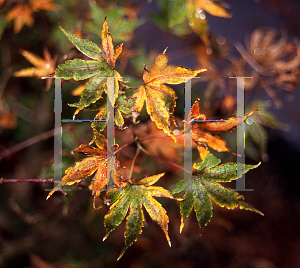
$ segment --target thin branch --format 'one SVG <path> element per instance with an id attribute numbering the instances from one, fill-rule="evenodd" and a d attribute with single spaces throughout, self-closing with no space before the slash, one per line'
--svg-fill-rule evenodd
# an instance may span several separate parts
<path id="1" fill-rule="evenodd" d="M 138 145 L 137 150 L 132 162 L 129 175 L 128 178 L 129 182 L 132 176 L 133 170 L 135 163 L 137 157 L 140 151 L 141 150 L 143 149 L 141 145 L 138 143 Z"/>
<path id="2" fill-rule="evenodd" d="M 19 182 L 27 182 L 44 183 L 52 183 L 54 182 L 53 178 L 51 179 L 6 179 L 0 178 L 0 184 L 4 183 L 3 182 L 7 183 L 8 182 L 12 183 Z"/>
<path id="3" fill-rule="evenodd" d="M 130 145 L 136 142 L 138 140 L 133 140 L 131 141 L 127 143 L 126 143 L 117 149 L 114 153 L 115 154 L 119 153 L 121 150 Z"/>
<path id="4" fill-rule="evenodd" d="M 156 139 L 161 138 L 168 138 L 171 136 L 167 135 L 163 135 L 165 136 L 153 136 L 142 138 L 138 138 L 131 141 L 123 145 L 117 149 L 114 153 L 116 154 L 120 152 L 121 150 L 130 145 L 136 142 L 142 142 L 146 140 Z M 183 135 L 186 133 L 180 133 L 175 136 L 178 136 Z"/>
<path id="5" fill-rule="evenodd" d="M 34 144 L 47 139 L 53 136 L 54 136 L 54 129 L 53 129 L 37 135 L 12 147 L 5 150 L 0 153 L 0 161 L 5 158 L 13 154 L 30 146 Z M 64 131 L 68 130 L 71 126 L 70 125 L 65 128 L 64 127 Z"/>
<path id="6" fill-rule="evenodd" d="M 131 89 L 137 89 L 141 87 L 142 86 L 137 86 L 133 87 L 124 85 L 122 85 L 122 89 L 128 90 Z"/>
<path id="7" fill-rule="evenodd" d="M 47 139 L 53 136 L 54 136 L 54 129 L 53 129 L 43 133 L 28 139 L 28 140 L 22 142 L 8 149 L 7 149 L 0 153 L 0 161 L 5 158 L 9 156 L 34 144 Z"/>
<path id="8" fill-rule="evenodd" d="M 54 181 L 54 179 L 53 178 L 49 179 L 6 179 L 0 178 L 0 184 L 5 183 L 9 183 L 26 182 L 43 183 L 53 183 Z M 68 197 L 69 195 L 61 189 L 59 190 L 64 196 Z"/>
<path id="9" fill-rule="evenodd" d="M 183 168 L 183 167 L 176 164 L 170 161 L 165 159 L 158 156 L 153 155 L 149 153 L 146 149 L 142 148 L 140 149 L 146 154 L 157 159 L 162 160 L 171 165 L 178 168 L 191 174 L 191 172 Z"/>

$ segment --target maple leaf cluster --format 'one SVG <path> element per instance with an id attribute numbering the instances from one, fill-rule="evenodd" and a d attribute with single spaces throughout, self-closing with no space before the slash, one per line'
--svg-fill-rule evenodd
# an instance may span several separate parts
<path id="1" fill-rule="evenodd" d="M 93 205 L 95 209 L 102 208 L 96 205 L 96 199 L 101 198 L 110 208 L 104 218 L 104 224 L 106 228 L 105 240 L 114 229 L 125 219 L 125 245 L 118 259 L 122 257 L 128 247 L 136 241 L 144 226 L 144 208 L 153 220 L 159 224 L 165 235 L 168 243 L 171 246 L 168 230 L 169 219 L 166 211 L 154 197 L 163 197 L 180 201 L 180 211 L 182 218 L 181 231 L 184 225 L 184 219 L 188 217 L 194 207 L 201 231 L 212 217 L 212 208 L 211 198 L 216 204 L 229 209 L 238 208 L 250 210 L 262 214 L 261 212 L 242 201 L 244 197 L 220 184 L 239 179 L 243 174 L 259 165 L 246 165 L 231 163 L 220 165 L 220 161 L 209 152 L 209 147 L 220 152 L 232 152 L 227 146 L 225 141 L 215 133 L 232 131 L 242 122 L 246 120 L 254 111 L 249 112 L 241 118 L 233 117 L 216 122 L 207 119 L 200 111 L 199 99 L 195 102 L 191 110 L 192 138 L 199 151 L 200 157 L 203 161 L 195 164 L 190 178 L 178 182 L 172 192 L 162 187 L 153 185 L 164 176 L 164 172 L 138 180 L 132 176 L 134 164 L 140 151 L 151 155 L 151 150 L 146 149 L 152 146 L 162 147 L 177 141 L 176 135 L 172 132 L 171 127 L 177 97 L 174 90 L 165 84 L 174 85 L 184 83 L 206 69 L 195 70 L 169 65 L 165 51 L 155 58 L 153 67 L 149 70 L 145 66 L 143 73 L 143 85 L 133 88 L 129 87 L 115 68 L 116 61 L 122 51 L 122 43 L 116 49 L 105 18 L 101 34 L 102 40 L 101 48 L 91 41 L 77 36 L 60 27 L 62 31 L 78 50 L 91 60 L 75 58 L 60 64 L 51 77 L 58 77 L 67 80 L 72 79 L 76 81 L 90 79 L 85 84 L 78 103 L 69 105 L 76 108 L 74 117 L 81 111 L 91 107 L 96 111 L 95 120 L 91 125 L 94 133 L 93 141 L 88 145 L 82 144 L 73 151 L 87 156 L 67 169 L 61 183 L 50 192 L 47 198 L 66 185 L 78 185 L 91 176 L 93 177 L 88 187 L 92 192 L 94 199 Z M 125 177 L 120 170 L 122 166 L 116 156 L 128 143 L 120 147 L 116 146 L 112 157 L 108 158 L 108 147 L 106 137 L 100 132 L 105 129 L 107 116 L 107 101 L 111 102 L 115 109 L 114 122 L 121 130 L 125 123 L 125 118 L 135 123 L 144 106 L 152 122 L 151 134 L 165 133 L 169 139 L 162 143 L 149 142 L 145 139 L 137 137 L 130 142 L 137 145 L 136 153 L 132 161 L 130 171 Z M 114 84 L 112 88 L 113 92 L 109 92 L 107 82 L 108 78 L 113 78 Z M 134 89 L 129 97 L 126 97 L 125 91 Z M 182 192 L 182 198 L 172 196 Z M 179 146 L 183 145 L 182 139 L 178 139 Z M 176 149 L 170 151 L 176 155 Z M 109 169 L 110 162 L 114 168 Z M 99 118 L 105 122 L 98 122 Z"/>

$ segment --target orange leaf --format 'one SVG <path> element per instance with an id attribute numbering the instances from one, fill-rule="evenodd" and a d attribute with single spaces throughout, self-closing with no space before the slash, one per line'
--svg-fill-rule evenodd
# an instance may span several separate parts
<path id="1" fill-rule="evenodd" d="M 221 132 L 225 133 L 230 132 L 237 128 L 237 126 L 255 111 L 255 110 L 250 112 L 246 114 L 242 117 L 238 117 L 234 116 L 227 119 L 213 120 L 206 120 L 206 116 L 200 113 L 199 103 L 199 99 L 197 99 L 192 107 L 191 112 L 191 117 L 193 122 L 192 129 L 192 139 L 197 145 L 198 151 L 202 160 L 209 152 L 207 146 L 219 152 L 227 152 L 232 153 L 230 149 L 227 146 L 226 142 L 219 136 L 210 134 L 210 132 Z"/>
<path id="2" fill-rule="evenodd" d="M 41 58 L 30 52 L 25 50 L 21 50 L 21 54 L 31 63 L 35 66 L 34 67 L 26 68 L 16 72 L 14 74 L 15 77 L 32 77 L 34 76 L 38 78 L 52 74 L 55 70 L 55 68 L 56 58 L 52 59 L 50 54 L 48 50 L 44 48 L 44 59 Z"/>
<path id="3" fill-rule="evenodd" d="M 100 195 L 102 190 L 106 188 L 107 182 L 107 163 L 106 146 L 107 142 L 104 136 L 98 132 L 94 131 L 94 140 L 97 147 L 82 144 L 72 152 L 78 152 L 90 156 L 80 161 L 76 162 L 74 166 L 68 168 L 65 172 L 66 175 L 62 178 L 62 182 L 53 189 L 49 194 L 47 200 L 55 191 L 60 190 L 62 186 L 67 185 L 74 185 L 75 183 L 79 183 L 83 180 L 92 175 L 96 172 L 96 173 L 89 187 L 89 188 L 94 196 L 94 208 L 95 206 L 95 199 Z M 120 184 L 118 170 L 119 164 L 117 160 L 115 160 L 115 175 L 114 179 L 117 186 Z"/>
<path id="4" fill-rule="evenodd" d="M 30 27 L 34 24 L 34 20 L 32 16 L 33 11 L 32 10 L 30 7 L 24 4 L 17 4 L 6 16 L 6 20 L 8 21 L 15 20 L 14 25 L 14 32 L 15 34 L 19 33 L 24 25 L 26 25 L 29 27 Z"/>
<path id="5" fill-rule="evenodd" d="M 96 197 L 100 197 L 99 196 L 102 190 L 106 187 L 107 183 L 107 163 L 105 160 L 105 163 L 100 165 L 89 187 L 90 190 L 92 190 L 92 194 Z"/>
<path id="6" fill-rule="evenodd" d="M 30 4 L 33 11 L 44 10 L 48 10 L 57 11 L 59 9 L 59 5 L 52 3 L 53 0 L 30 0 Z"/>
<path id="7" fill-rule="evenodd" d="M 34 20 L 32 16 L 32 13 L 39 11 L 41 9 L 46 10 L 50 10 L 54 11 L 58 10 L 59 6 L 53 3 L 52 4 L 52 0 L 30 0 L 28 4 L 17 4 L 6 16 L 6 21 L 15 20 L 14 28 L 14 32 L 15 34 L 19 33 L 24 25 L 27 25 L 28 27 L 32 27 L 34 23 Z M 1 7 L 1 3 L 0 1 L 0 5 Z"/>
<path id="8" fill-rule="evenodd" d="M 115 62 L 118 57 L 121 53 L 123 44 L 120 44 L 116 49 L 116 51 L 114 51 L 113 39 L 109 31 L 108 25 L 106 19 L 106 17 L 103 24 L 102 33 L 101 31 L 102 46 L 105 53 L 106 60 L 108 64 L 110 64 L 114 69 L 115 65 Z"/>
<path id="9" fill-rule="evenodd" d="M 200 157 L 200 159 L 201 159 L 203 160 L 209 153 L 210 155 L 209 149 L 208 151 L 207 147 L 202 144 L 199 144 L 198 142 L 197 147 Z"/>
<path id="10" fill-rule="evenodd" d="M 82 161 L 76 162 L 75 166 L 69 168 L 65 171 L 66 175 L 62 178 L 62 185 L 72 185 L 80 182 L 84 179 L 91 175 L 103 166 L 106 165 L 106 158 L 104 158 L 100 156 L 94 156 L 92 157 L 84 158 Z"/>
<path id="11" fill-rule="evenodd" d="M 196 0 L 195 3 L 195 7 L 197 10 L 201 8 L 202 9 L 206 11 L 212 15 L 215 16 L 227 18 L 231 18 L 233 16 L 227 12 L 225 8 L 224 8 L 220 5 L 216 3 L 212 0 Z"/>
<path id="12" fill-rule="evenodd" d="M 73 95 L 71 96 L 80 96 L 85 88 L 87 83 L 86 83 L 84 84 L 83 84 L 74 89 L 71 94 Z"/>
<path id="13" fill-rule="evenodd" d="M 204 156 L 208 154 L 209 153 L 205 152 L 204 148 L 199 148 L 198 144 L 203 145 L 203 144 L 208 146 L 213 149 L 219 152 L 227 152 L 232 153 L 230 149 L 228 148 L 226 143 L 221 137 L 217 135 L 213 135 L 207 132 L 200 129 L 197 125 L 193 125 L 192 130 L 192 138 L 197 145 L 198 150 L 200 154 L 200 155 Z M 206 147 L 206 151 L 208 151 L 207 149 Z"/>
<path id="14" fill-rule="evenodd" d="M 7 111 L 6 113 L 0 113 L 0 127 L 1 127 L 9 129 L 15 129 L 17 125 L 17 119 L 18 117 L 16 113 L 14 112 Z"/>
<path id="15" fill-rule="evenodd" d="M 241 122 L 246 120 L 248 116 L 252 115 L 256 110 L 254 110 L 246 114 L 242 117 L 238 117 L 234 116 L 226 119 L 210 120 L 206 120 L 206 116 L 205 115 L 200 113 L 199 103 L 199 99 L 197 99 L 192 107 L 191 111 L 191 115 L 192 121 L 195 121 L 194 125 L 197 125 L 198 128 L 213 132 L 222 132 L 226 133 L 231 131 L 237 128 L 237 126 L 242 123 Z M 195 122 L 196 120 L 200 120 L 200 122 Z"/>

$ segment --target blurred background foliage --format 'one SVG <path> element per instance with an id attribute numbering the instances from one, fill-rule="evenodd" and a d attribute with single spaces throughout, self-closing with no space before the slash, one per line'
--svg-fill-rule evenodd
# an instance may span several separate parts
<path id="1" fill-rule="evenodd" d="M 132 86 L 141 85 L 143 65 L 151 68 L 154 58 L 168 46 L 167 55 L 171 64 L 193 68 L 207 68 L 208 72 L 193 80 L 192 99 L 201 98 L 201 112 L 211 119 L 226 118 L 236 113 L 236 80 L 227 77 L 236 76 L 254 77 L 245 81 L 245 111 L 259 109 L 245 122 L 246 150 L 246 161 L 251 164 L 263 161 L 262 167 L 247 174 L 246 187 L 255 191 L 242 193 L 247 201 L 265 213 L 265 218 L 242 211 L 226 211 L 215 207 L 213 220 L 200 237 L 195 216 L 191 217 L 185 232 L 179 235 L 179 209 L 172 201 L 162 200 L 170 218 L 170 235 L 173 247 L 169 249 L 159 228 L 146 216 L 148 224 L 139 240 L 132 246 L 120 261 L 116 261 L 119 252 L 123 245 L 124 224 L 118 228 L 107 241 L 101 242 L 104 235 L 103 218 L 108 208 L 94 211 L 89 189 L 73 187 L 67 199 L 58 193 L 46 202 L 47 189 L 52 189 L 53 184 L 29 183 L 4 183 L 0 185 L 0 267 L 235 267 L 300 267 L 300 234 L 299 227 L 300 213 L 299 184 L 297 166 L 300 159 L 299 106 L 300 53 L 299 48 L 300 23 L 299 19 L 300 5 L 296 0 L 247 0 L 243 1 L 165 0 L 122 0 L 118 1 L 68 0 L 0 0 L 0 179 L 28 179 L 49 178 L 53 177 L 53 137 L 54 115 L 53 111 L 54 89 L 52 81 L 39 79 L 52 73 L 55 67 L 66 60 L 82 56 L 58 28 L 59 24 L 69 31 L 100 44 L 102 24 L 106 16 L 116 46 L 124 41 L 123 51 L 119 58 L 116 68 Z M 90 142 L 93 136 L 89 123 L 63 123 L 63 171 L 79 159 L 79 155 L 72 155 L 71 151 L 81 144 Z M 134 171 L 141 176 L 167 171 L 163 187 L 170 188 L 182 175 L 178 170 L 164 162 L 146 155 L 138 157 Z M 151 154 L 182 165 L 182 146 L 157 139 L 142 143 Z M 63 118 L 70 119 L 75 110 L 67 104 L 77 102 L 80 83 L 62 81 Z M 149 123 L 147 114 L 143 113 L 140 118 L 142 123 L 134 127 L 134 133 L 143 136 L 160 136 L 160 132 Z M 174 87 L 178 96 L 175 114 L 179 129 L 184 112 L 184 89 L 182 85 Z M 119 155 L 122 166 L 130 166 L 136 147 L 130 146 Z M 124 131 L 116 130 L 116 142 L 122 144 L 133 140 L 132 130 L 128 129 Z M 223 135 L 229 146 L 234 152 L 236 138 L 235 132 Z M 212 152 L 225 161 L 235 161 L 235 157 L 229 154 Z M 90 114 L 86 112 L 78 118 L 87 118 Z"/>

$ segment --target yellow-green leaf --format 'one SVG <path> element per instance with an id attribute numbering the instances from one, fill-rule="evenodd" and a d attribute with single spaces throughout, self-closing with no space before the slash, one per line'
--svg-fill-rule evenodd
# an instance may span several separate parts
<path id="1" fill-rule="evenodd" d="M 101 50 L 96 44 L 89 40 L 81 38 L 65 30 L 64 30 L 62 26 L 60 26 L 61 31 L 65 34 L 70 41 L 75 45 L 78 50 L 88 57 L 94 59 L 94 60 L 98 60 L 103 59 L 103 55 Z"/>
<path id="2" fill-rule="evenodd" d="M 179 181 L 173 189 L 172 194 L 184 192 L 183 199 L 184 199 L 180 204 L 180 211 L 182 216 L 180 232 L 184 226 L 184 221 L 189 215 L 193 208 L 195 210 L 200 229 L 201 230 L 206 226 L 211 219 L 213 212 L 212 213 L 213 207 L 211 201 L 211 199 L 220 206 L 230 209 L 238 208 L 243 209 L 250 210 L 263 215 L 260 211 L 252 207 L 243 201 L 244 197 L 233 190 L 226 188 L 219 183 L 229 182 L 237 179 L 250 170 L 259 166 L 260 165 L 245 165 L 238 163 L 230 163 L 219 165 L 220 160 L 211 154 L 209 153 L 201 163 L 194 164 L 193 168 L 194 168 L 191 178 L 185 180 Z"/>
<path id="3" fill-rule="evenodd" d="M 164 232 L 170 247 L 171 245 L 168 233 L 168 225 L 169 219 L 165 210 L 158 201 L 153 198 L 153 196 L 160 197 L 174 198 L 169 191 L 161 187 L 154 186 L 150 186 L 159 180 L 164 174 L 160 174 L 154 176 L 148 177 L 134 184 L 129 183 L 122 190 L 118 189 L 121 193 L 118 198 L 110 207 L 109 212 L 105 215 L 104 224 L 106 227 L 106 234 L 104 238 L 105 239 L 109 236 L 110 232 L 114 230 L 123 220 L 128 212 L 128 215 L 126 219 L 126 224 L 124 236 L 125 238 L 125 245 L 118 259 L 120 259 L 128 247 L 132 245 L 137 239 L 138 235 L 142 232 L 144 217 L 142 207 L 144 206 L 151 218 L 159 224 Z"/>
<path id="4" fill-rule="evenodd" d="M 110 35 L 108 25 L 106 20 L 104 20 L 102 31 L 102 42 L 103 50 L 99 48 L 96 44 L 89 40 L 81 38 L 65 30 L 60 25 L 60 28 L 67 37 L 76 47 L 82 53 L 93 60 L 88 61 L 80 59 L 69 60 L 64 63 L 59 65 L 54 74 L 54 77 L 59 77 L 65 79 L 73 79 L 77 81 L 87 79 L 91 79 L 86 83 L 84 91 L 82 91 L 80 101 L 69 106 L 77 108 L 73 116 L 74 117 L 82 110 L 93 104 L 101 98 L 104 92 L 111 98 L 115 99 L 110 101 L 115 105 L 115 100 L 119 95 L 119 82 L 123 80 L 119 73 L 114 69 L 116 60 L 122 51 L 122 44 L 117 47 L 115 52 L 114 48 L 112 36 Z M 113 94 L 108 94 L 107 89 L 107 79 L 114 76 L 114 83 Z M 118 122 L 120 126 L 123 122 L 119 120 Z"/>
<path id="5" fill-rule="evenodd" d="M 167 64 L 168 60 L 166 55 L 163 53 L 156 57 L 153 68 L 149 71 L 145 68 L 143 74 L 144 85 L 141 86 L 130 98 L 136 98 L 134 103 L 131 109 L 134 119 L 138 116 L 146 101 L 146 109 L 152 120 L 156 123 L 157 127 L 175 139 L 175 137 L 170 130 L 170 121 L 176 105 L 175 99 L 177 98 L 174 90 L 163 84 L 178 84 L 183 83 L 194 77 L 201 72 L 206 71 L 204 69 L 193 71 L 184 67 L 168 66 Z"/>

